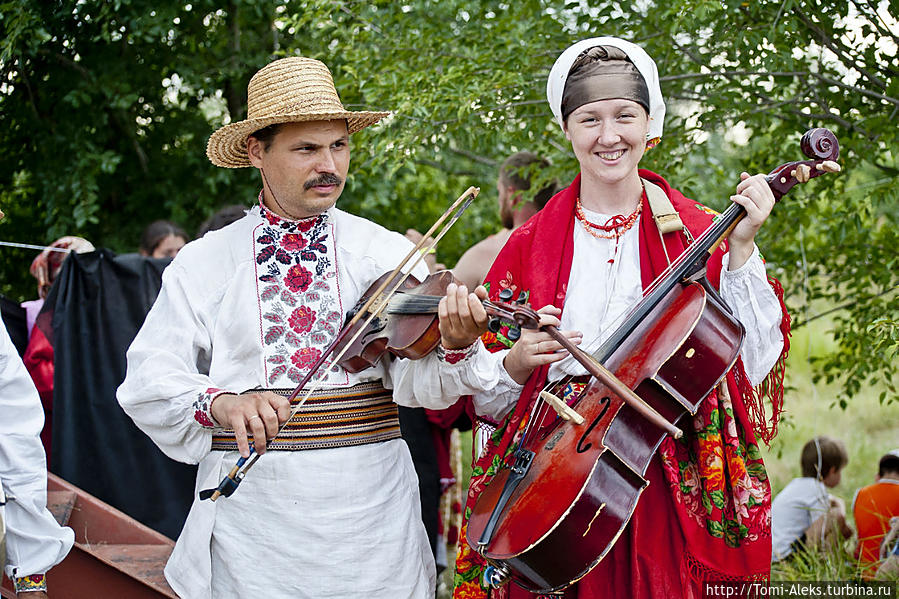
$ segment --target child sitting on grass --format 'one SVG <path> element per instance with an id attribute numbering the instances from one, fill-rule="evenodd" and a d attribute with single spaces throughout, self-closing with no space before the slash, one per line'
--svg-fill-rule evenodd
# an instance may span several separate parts
<path id="1" fill-rule="evenodd" d="M 818 548 L 828 543 L 851 536 L 852 531 L 845 522 L 845 505 L 842 499 L 831 495 L 828 490 L 838 485 L 841 479 L 841 472 L 848 462 L 848 456 L 843 441 L 824 436 L 819 436 L 806 443 L 801 452 L 802 477 L 793 479 L 774 499 L 772 505 L 772 528 L 773 562 L 784 560 L 802 548 Z"/>

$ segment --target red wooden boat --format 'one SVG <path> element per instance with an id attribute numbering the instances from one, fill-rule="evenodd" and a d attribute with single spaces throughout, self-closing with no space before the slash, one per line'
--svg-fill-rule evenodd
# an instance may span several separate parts
<path id="1" fill-rule="evenodd" d="M 48 507 L 59 522 L 72 528 L 75 533 L 75 544 L 66 558 L 49 572 L 47 578 L 49 595 L 54 599 L 95 599 L 99 597 L 126 597 L 130 599 L 178 599 L 164 579 L 163 569 L 174 547 L 173 541 L 53 474 L 48 474 Z M 16 599 L 11 581 L 4 576 L 0 590 L 0 595 L 5 599 Z"/>

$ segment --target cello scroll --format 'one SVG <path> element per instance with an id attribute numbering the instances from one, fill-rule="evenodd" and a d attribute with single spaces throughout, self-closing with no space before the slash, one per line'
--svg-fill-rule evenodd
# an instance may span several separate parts
<path id="1" fill-rule="evenodd" d="M 801 139 L 800 146 L 803 154 L 812 160 L 790 162 L 780 165 L 768 174 L 766 179 L 777 201 L 797 184 L 805 182 L 824 173 L 833 173 L 841 171 L 841 167 L 835 162 L 839 156 L 839 144 L 834 134 L 829 130 L 822 128 L 815 128 L 807 131 Z"/>

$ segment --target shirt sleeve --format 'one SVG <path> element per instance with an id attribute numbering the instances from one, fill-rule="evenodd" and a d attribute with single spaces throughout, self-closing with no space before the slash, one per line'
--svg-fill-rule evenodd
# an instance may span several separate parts
<path id="1" fill-rule="evenodd" d="M 64 559 L 74 543 L 74 533 L 70 528 L 60 526 L 46 507 L 47 477 L 46 459 L 39 435 L 44 423 L 43 412 L 37 392 L 18 355 L 4 325 L 0 322 L 0 428 L 0 505 L 4 502 L 7 554 L 6 574 L 11 578 L 42 574 Z"/>
<path id="2" fill-rule="evenodd" d="M 216 396 L 229 391 L 217 388 L 207 373 L 212 349 L 212 319 L 206 312 L 212 299 L 209 294 L 189 291 L 187 272 L 175 261 L 164 270 L 162 288 L 143 325 L 128 350 L 126 376 L 117 393 L 118 402 L 139 428 L 150 437 L 165 454 L 178 461 L 195 464 L 209 453 L 214 424 L 208 407 Z"/>
<path id="3" fill-rule="evenodd" d="M 473 395 L 475 412 L 496 421 L 500 420 L 515 403 L 523 388 L 511 378 L 503 365 L 503 361 L 508 350 L 491 353 L 484 348 L 480 339 L 466 357 L 454 363 L 440 358 L 435 351 L 419 361 L 397 360 L 391 366 L 390 373 L 394 388 L 394 400 L 401 405 L 434 409 L 444 409 L 452 405 L 463 395 Z"/>
<path id="4" fill-rule="evenodd" d="M 745 371 L 752 385 L 757 385 L 762 382 L 780 357 L 784 346 L 783 334 L 780 327 L 782 319 L 781 304 L 768 281 L 763 260 L 762 262 L 757 245 L 748 261 L 739 268 L 732 271 L 728 271 L 729 253 L 723 257 L 723 261 L 720 290 L 721 295 L 734 312 L 735 317 L 743 324 L 746 334 L 741 353 Z"/>

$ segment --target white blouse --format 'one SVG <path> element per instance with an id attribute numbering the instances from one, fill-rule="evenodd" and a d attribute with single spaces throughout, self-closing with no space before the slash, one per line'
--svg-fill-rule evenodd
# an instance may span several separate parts
<path id="1" fill-rule="evenodd" d="M 5 507 L 0 507 L 5 513 L 7 560 L 4 572 L 11 578 L 44 573 L 64 559 L 74 543 L 74 534 L 71 528 L 60 526 L 46 507 L 47 489 L 47 473 L 45 453 L 39 437 L 44 424 L 44 414 L 37 391 L 18 354 L 4 325 L 0 321 L 0 504 L 5 503 Z"/>
<path id="2" fill-rule="evenodd" d="M 561 330 L 575 330 L 583 333 L 582 348 L 589 352 L 597 349 L 642 297 L 642 285 L 639 262 L 639 230 L 633 226 L 616 243 L 614 239 L 594 238 L 577 223 L 574 229 L 574 253 L 561 320 Z M 481 347 L 471 357 L 455 364 L 449 364 L 430 356 L 421 361 L 429 373 L 416 381 L 405 379 L 397 382 L 395 397 L 399 403 L 414 400 L 428 407 L 439 408 L 452 403 L 461 395 L 473 395 L 476 413 L 497 422 L 514 406 L 523 387 L 510 378 L 501 363 L 509 349 L 491 353 Z M 760 383 L 777 361 L 783 347 L 780 304 L 767 280 L 764 264 L 756 247 L 749 260 L 736 271 L 727 271 L 729 254 L 724 256 L 720 293 L 747 331 L 741 353 L 747 375 L 753 384 Z M 554 381 L 566 374 L 580 375 L 587 373 L 578 362 L 570 357 L 551 365 L 549 378 Z M 584 211 L 590 222 L 605 222 L 610 216 Z"/>
<path id="3" fill-rule="evenodd" d="M 321 217 L 294 222 L 267 219 L 258 205 L 244 218 L 185 246 L 164 272 L 161 292 L 127 353 L 127 375 L 116 395 L 121 406 L 167 455 L 182 462 L 199 463 L 196 490 L 215 487 L 240 456 L 234 451 L 210 451 L 214 423 L 210 420 L 209 401 L 223 391 L 238 393 L 255 388 L 294 388 L 342 326 L 345 315 L 378 277 L 394 268 L 413 246 L 404 236 L 332 207 Z M 415 470 L 403 439 L 365 445 L 300 451 L 271 451 L 261 458 L 231 497 L 212 502 L 195 500 L 165 571 L 168 582 L 180 596 L 195 598 L 257 595 L 301 597 L 343 596 L 428 598 L 435 592 L 435 566 L 421 519 Z M 326 371 L 323 387 L 346 387 L 380 378 L 390 387 L 390 374 L 415 365 L 405 359 L 352 374 L 337 366 Z M 423 262 L 413 272 L 420 279 L 428 275 Z"/>

